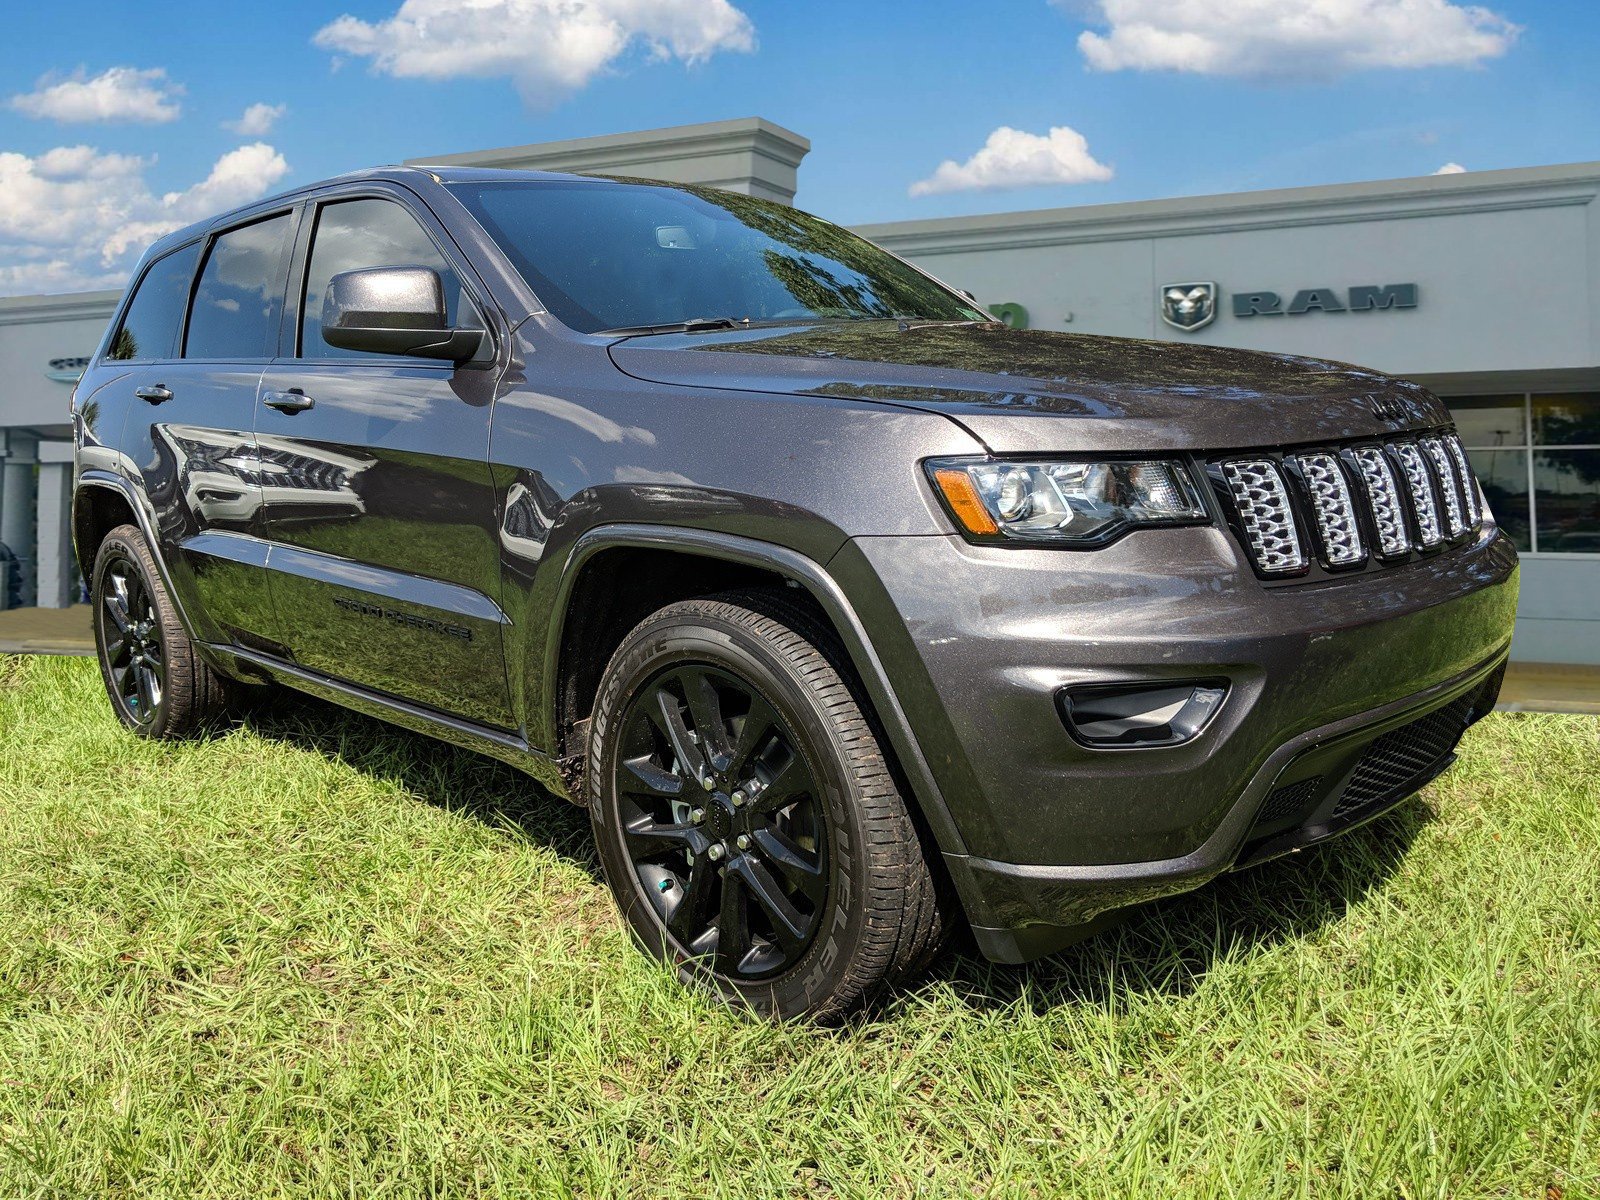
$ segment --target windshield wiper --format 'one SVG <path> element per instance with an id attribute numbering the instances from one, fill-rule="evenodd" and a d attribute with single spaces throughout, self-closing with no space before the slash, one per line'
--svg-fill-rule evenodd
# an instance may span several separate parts
<path id="1" fill-rule="evenodd" d="M 695 318 L 683 321 L 659 324 L 608 328 L 596 331 L 598 335 L 627 336 L 676 332 L 691 333 L 741 328 L 749 324 L 748 318 L 742 321 L 724 317 L 712 318 Z"/>

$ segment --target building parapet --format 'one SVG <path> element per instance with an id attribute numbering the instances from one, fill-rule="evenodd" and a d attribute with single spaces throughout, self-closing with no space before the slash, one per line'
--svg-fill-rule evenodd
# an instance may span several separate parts
<path id="1" fill-rule="evenodd" d="M 1201 196 L 871 224 L 852 227 L 863 236 L 901 254 L 955 253 L 1180 236 L 1547 207 L 1588 205 L 1600 194 L 1600 161 L 1571 164 Z"/>
<path id="2" fill-rule="evenodd" d="M 797 169 L 811 146 L 809 139 L 759 117 L 752 117 L 667 128 L 410 159 L 406 166 L 446 165 L 632 176 L 706 185 L 791 204 L 797 187 Z"/>

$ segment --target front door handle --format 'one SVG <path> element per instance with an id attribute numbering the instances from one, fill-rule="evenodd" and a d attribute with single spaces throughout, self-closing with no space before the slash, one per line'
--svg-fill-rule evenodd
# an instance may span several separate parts
<path id="1" fill-rule="evenodd" d="M 137 397 L 153 404 L 159 404 L 172 398 L 173 392 L 163 384 L 157 384 L 137 387 L 134 393 Z"/>
<path id="2" fill-rule="evenodd" d="M 306 395 L 300 389 L 292 388 L 287 391 L 266 393 L 262 400 L 264 404 L 281 412 L 291 415 L 314 407 L 314 399 Z"/>

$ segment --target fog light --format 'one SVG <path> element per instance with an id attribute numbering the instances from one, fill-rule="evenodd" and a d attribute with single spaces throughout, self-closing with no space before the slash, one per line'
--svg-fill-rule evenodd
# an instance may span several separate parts
<path id="1" fill-rule="evenodd" d="M 1227 693 L 1226 682 L 1211 680 L 1170 684 L 1126 684 L 1088 685 L 1064 689 L 1058 697 L 1063 720 L 1072 736 L 1083 745 L 1095 748 L 1146 748 L 1179 745 L 1196 737 L 1220 708 Z"/>

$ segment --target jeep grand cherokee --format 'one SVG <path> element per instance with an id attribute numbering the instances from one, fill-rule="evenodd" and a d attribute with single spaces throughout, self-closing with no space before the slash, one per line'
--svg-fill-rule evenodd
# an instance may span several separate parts
<path id="1" fill-rule="evenodd" d="M 1460 734 L 1494 704 L 1512 627 L 1518 562 L 1487 508 L 1443 406 L 1421 387 L 1339 364 L 1210 347 L 1011 330 L 921 271 L 839 228 L 786 207 L 712 189 L 522 172 L 385 168 L 310 186 L 172 234 L 151 247 L 76 392 L 75 547 L 92 590 L 101 668 L 116 716 L 140 736 L 175 739 L 206 728 L 251 685 L 284 684 L 508 761 L 590 812 L 607 880 L 641 946 L 731 1001 L 780 1016 L 835 1019 L 924 963 L 959 919 L 990 958 L 1015 963 L 1059 949 L 1128 907 L 1338 834 L 1387 810 L 1448 765 Z"/>

